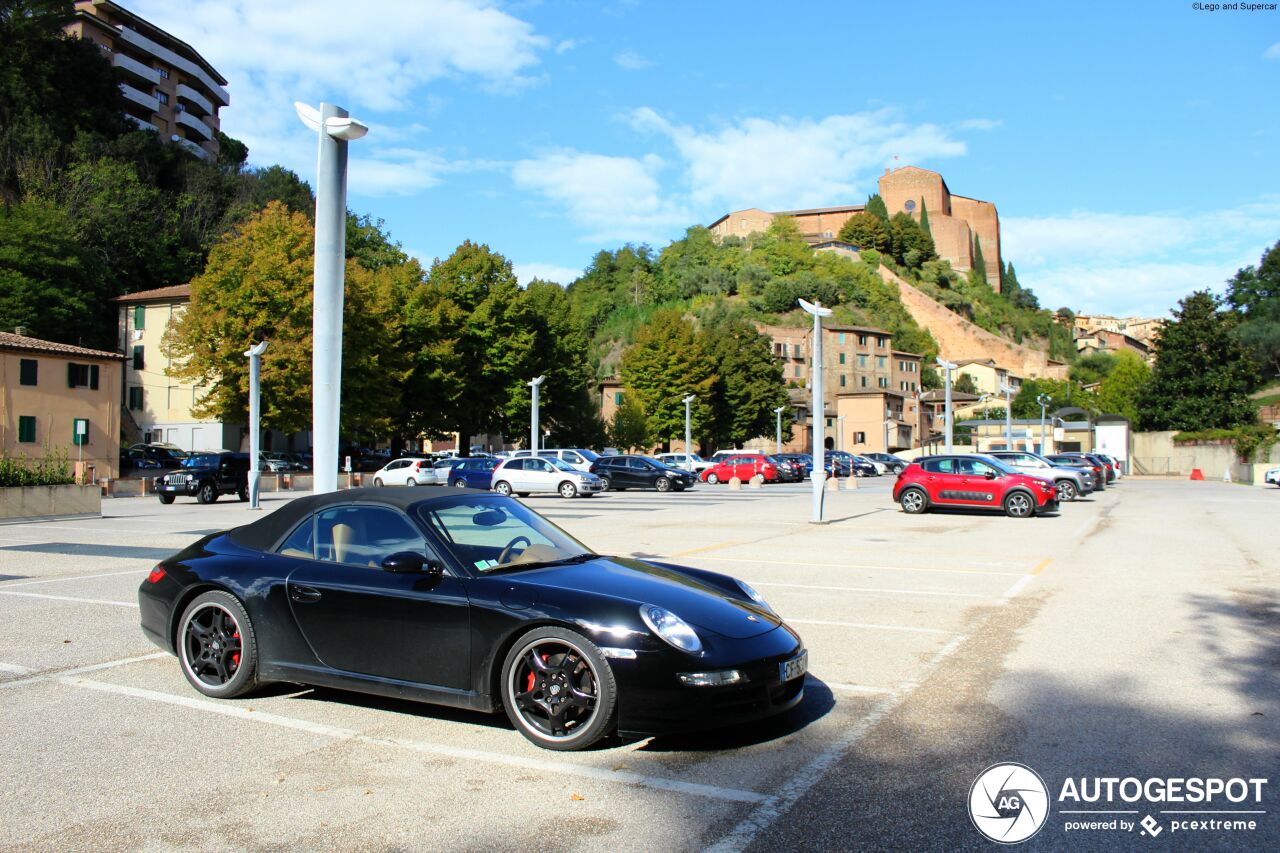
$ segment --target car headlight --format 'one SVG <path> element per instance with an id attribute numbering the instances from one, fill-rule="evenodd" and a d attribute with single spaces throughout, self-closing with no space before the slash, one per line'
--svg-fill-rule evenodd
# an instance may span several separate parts
<path id="1" fill-rule="evenodd" d="M 663 608 L 653 605 L 641 605 L 640 614 L 644 622 L 656 635 L 677 649 L 693 654 L 699 654 L 703 651 L 700 639 L 692 627 L 675 614 Z"/>
<path id="2" fill-rule="evenodd" d="M 757 591 L 744 581 L 735 579 L 735 581 L 745 594 L 760 606 L 772 613 L 774 611 Z"/>

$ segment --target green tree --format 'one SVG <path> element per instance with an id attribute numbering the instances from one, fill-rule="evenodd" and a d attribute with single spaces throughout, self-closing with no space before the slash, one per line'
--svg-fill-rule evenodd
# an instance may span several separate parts
<path id="1" fill-rule="evenodd" d="M 973 377 L 969 374 L 960 374 L 958 378 L 953 385 L 953 390 L 963 393 L 978 395 L 980 391 Z"/>
<path id="2" fill-rule="evenodd" d="M 546 379 L 540 389 L 540 424 L 544 430 L 550 428 L 553 446 L 600 446 L 604 440 L 604 425 L 600 419 L 589 362 L 586 336 L 571 313 L 568 295 L 560 285 L 535 279 L 519 294 L 533 333 L 529 359 L 531 375 L 545 375 Z M 529 424 L 530 395 L 526 387 L 509 402 L 506 414 L 518 424 Z M 527 428 L 518 434 L 528 435 Z"/>
<path id="3" fill-rule="evenodd" d="M 641 329 L 634 342 L 623 354 L 620 375 L 625 389 L 624 397 L 633 396 L 646 414 L 650 435 L 664 443 L 672 437 L 684 434 L 684 407 L 680 399 L 689 394 L 696 394 L 697 400 L 692 407 L 691 421 L 700 425 L 709 424 L 714 411 L 714 394 L 719 378 L 716 372 L 714 356 L 708 351 L 692 323 L 687 322 L 679 310 L 661 310 L 654 314 L 650 323 Z"/>
<path id="4" fill-rule="evenodd" d="M 980 236 L 975 233 L 973 248 L 973 267 L 970 274 L 971 281 L 982 284 L 988 284 L 986 273 L 986 265 Z"/>
<path id="5" fill-rule="evenodd" d="M 888 228 L 880 217 L 868 212 L 864 211 L 853 214 L 842 227 L 838 235 L 840 240 L 863 249 L 872 249 L 884 252 L 889 251 L 891 242 Z"/>
<path id="6" fill-rule="evenodd" d="M 1071 367 L 1070 374 L 1071 379 L 1081 385 L 1092 385 L 1102 382 L 1111 372 L 1115 368 L 1116 360 L 1115 355 L 1109 352 L 1096 352 L 1080 359 Z"/>
<path id="7" fill-rule="evenodd" d="M 889 227 L 893 254 L 898 261 L 909 267 L 919 268 L 924 262 L 936 259 L 936 250 L 933 240 L 909 214 L 899 212 L 890 219 Z"/>
<path id="8" fill-rule="evenodd" d="M 535 332 L 509 260 L 486 245 L 464 241 L 448 259 L 434 261 L 427 281 L 417 287 L 407 300 L 404 332 L 407 351 L 412 354 L 412 369 L 406 388 L 409 425 L 417 431 L 438 436 L 459 432 L 461 449 L 469 447 L 470 436 L 491 432 L 512 433 L 520 428 L 513 420 L 518 395 L 529 393 L 526 383 L 535 376 L 531 360 Z"/>
<path id="9" fill-rule="evenodd" d="M 1049 379 L 1028 379 L 1023 382 L 1019 392 L 1013 399 L 1012 412 L 1014 418 L 1038 418 L 1042 412 L 1037 399 L 1042 393 L 1050 398 L 1047 409 L 1050 413 L 1065 406 L 1073 406 L 1096 412 L 1098 408 L 1097 398 L 1093 393 L 1085 391 L 1076 384 L 1069 381 Z"/>
<path id="10" fill-rule="evenodd" d="M 1151 380 L 1140 395 L 1138 404 L 1139 422 L 1143 430 L 1196 430 L 1235 427 L 1253 422 L 1257 417 L 1247 394 L 1258 384 L 1259 376 L 1253 360 L 1235 335 L 1236 318 L 1232 312 L 1220 311 L 1218 299 L 1207 291 L 1198 291 L 1180 301 L 1173 321 L 1164 326 L 1155 344 L 1156 363 Z"/>
<path id="11" fill-rule="evenodd" d="M 213 248 L 204 273 L 191 281 L 191 303 L 166 331 L 163 348 L 174 361 L 173 375 L 208 389 L 193 408 L 195 415 L 237 422 L 247 418 L 248 363 L 243 353 L 248 345 L 263 338 L 271 341 L 261 367 L 263 425 L 289 433 L 308 428 L 311 423 L 313 253 L 314 231 L 307 218 L 274 202 Z M 398 415 L 399 384 L 405 376 L 400 357 L 398 306 L 392 303 L 389 272 L 370 272 L 349 261 L 346 271 L 341 419 L 342 434 L 353 437 L 386 430 Z"/>
<path id="12" fill-rule="evenodd" d="M 878 193 L 869 196 L 864 209 L 866 212 L 879 218 L 887 229 L 888 228 L 890 219 L 886 204 Z"/>
<path id="13" fill-rule="evenodd" d="M 1138 403 L 1146 385 L 1151 380 L 1151 370 L 1140 356 L 1128 350 L 1121 350 L 1114 356 L 1114 365 L 1102 382 L 1098 392 L 1098 405 L 1103 414 L 1120 414 L 1136 424 L 1138 420 Z"/>
<path id="14" fill-rule="evenodd" d="M 624 393 L 621 403 L 608 424 L 606 435 L 610 446 L 629 452 L 637 450 L 645 451 L 653 444 L 647 418 L 642 405 L 634 395 Z"/>
<path id="15" fill-rule="evenodd" d="M 1241 320 L 1236 334 L 1251 353 L 1260 371 L 1267 377 L 1280 376 L 1280 241 L 1264 252 L 1258 267 L 1250 266 L 1240 269 L 1228 283 L 1227 301 Z"/>
<path id="16" fill-rule="evenodd" d="M 104 276 L 95 257 L 82 246 L 74 234 L 73 224 L 63 210 L 47 202 L 31 201 L 12 205 L 0 205 L 0 329 L 10 331 L 19 326 L 25 327 L 28 335 L 54 341 L 115 349 L 114 334 L 109 342 L 105 342 L 99 309 L 106 301 L 101 289 Z"/>
<path id="17" fill-rule="evenodd" d="M 921 199 L 921 213 L 919 223 L 923 231 L 932 238 L 931 228 L 928 217 L 927 205 L 923 196 Z"/>
<path id="18" fill-rule="evenodd" d="M 714 443 L 738 446 L 754 437 L 773 433 L 775 424 L 773 409 L 787 403 L 788 397 L 781 364 L 773 354 L 770 338 L 760 334 L 752 323 L 741 317 L 723 317 L 704 324 L 703 336 L 707 349 L 715 360 L 715 368 L 720 378 L 716 391 L 715 416 L 710 429 L 703 427 L 702 434 L 709 433 Z"/>

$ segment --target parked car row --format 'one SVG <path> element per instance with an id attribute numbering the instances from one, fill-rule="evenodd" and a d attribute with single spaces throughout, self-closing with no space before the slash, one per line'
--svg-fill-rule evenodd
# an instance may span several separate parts
<path id="1" fill-rule="evenodd" d="M 1061 504 L 1081 498 L 1112 483 L 1121 476 L 1119 463 L 1103 454 L 1081 453 L 1063 453 L 1046 456 L 1022 451 L 995 451 L 988 454 L 951 454 L 928 456 L 916 459 L 899 472 L 893 491 L 893 498 L 907 514 L 919 514 L 935 508 L 984 508 L 998 510 L 1011 517 L 1023 518 L 1058 510 Z"/>

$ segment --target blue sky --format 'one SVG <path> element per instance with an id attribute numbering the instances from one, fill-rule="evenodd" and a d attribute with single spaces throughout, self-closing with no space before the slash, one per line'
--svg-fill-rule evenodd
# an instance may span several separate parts
<path id="1" fill-rule="evenodd" d="M 512 260 L 523 280 L 537 274 L 568 284 L 598 251 L 631 242 L 661 247 L 688 228 L 742 207 L 781 209 L 862 202 L 886 166 L 911 164 L 938 170 L 954 192 L 996 202 L 1004 231 L 1004 255 L 1047 307 L 1125 314 L 1162 314 L 1195 288 L 1214 287 L 1280 237 L 1280 10 L 1196 10 L 1192 2 L 1056 3 L 863 2 L 801 6 L 760 2 L 475 2 L 471 0 L 306 0 L 124 0 L 126 6 L 192 44 L 228 78 L 233 104 L 222 112 L 223 130 L 250 145 L 252 165 L 279 163 L 314 181 L 315 140 L 294 117 L 292 101 L 340 103 L 373 129 L 351 148 L 350 208 L 384 219 L 392 236 L 427 264 L 465 239 L 486 243 Z"/>

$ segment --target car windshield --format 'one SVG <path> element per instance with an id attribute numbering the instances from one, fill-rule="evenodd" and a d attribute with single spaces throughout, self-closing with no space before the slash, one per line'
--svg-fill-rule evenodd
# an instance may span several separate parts
<path id="1" fill-rule="evenodd" d="M 594 462 L 601 458 L 601 455 L 587 449 L 578 449 L 576 452 L 589 462 Z"/>
<path id="2" fill-rule="evenodd" d="M 542 517 L 514 499 L 488 495 L 463 496 L 424 504 L 419 511 L 421 517 L 446 545 L 459 561 L 479 572 L 486 573 L 588 560 L 596 556 L 594 552 Z"/>
<path id="3" fill-rule="evenodd" d="M 183 467 L 216 467 L 218 464 L 218 456 L 213 454 L 194 454 L 185 458 L 182 462 Z"/>
<path id="4" fill-rule="evenodd" d="M 988 456 L 975 457 L 980 459 L 1003 474 L 1011 474 L 1018 473 L 1003 460 Z"/>

